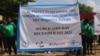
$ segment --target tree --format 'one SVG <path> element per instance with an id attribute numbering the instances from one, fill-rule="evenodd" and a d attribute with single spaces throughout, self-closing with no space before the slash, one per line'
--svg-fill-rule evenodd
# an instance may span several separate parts
<path id="1" fill-rule="evenodd" d="M 79 3 L 80 14 L 81 13 L 86 13 L 93 12 L 93 8 L 84 4 Z"/>
<path id="2" fill-rule="evenodd" d="M 17 16 L 18 14 L 19 8 L 19 4 L 26 4 L 28 1 L 35 2 L 34 0 L 1 0 L 0 3 L 0 14 L 6 16 Z M 83 4 L 78 3 L 80 4 L 79 5 L 80 13 L 92 12 L 92 8 Z"/>
<path id="3" fill-rule="evenodd" d="M 0 14 L 5 16 L 17 16 L 18 13 L 18 10 L 19 10 L 19 4 L 26 4 L 28 1 L 32 1 L 32 0 L 2 0 L 0 1 Z M 33 1 L 34 1 L 34 0 Z"/>

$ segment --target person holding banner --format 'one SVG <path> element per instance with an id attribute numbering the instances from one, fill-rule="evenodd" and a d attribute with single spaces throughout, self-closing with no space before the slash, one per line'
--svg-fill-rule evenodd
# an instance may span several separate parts
<path id="1" fill-rule="evenodd" d="M 86 43 L 87 39 L 86 35 L 87 33 L 86 28 L 85 28 L 88 22 L 88 19 L 82 19 L 81 22 L 81 31 L 80 35 L 82 36 L 82 40 L 83 52 L 83 56 L 86 55 Z M 80 52 L 79 50 L 78 52 Z"/>
<path id="2" fill-rule="evenodd" d="M 5 28 L 4 30 L 5 26 L 6 28 L 7 22 L 6 18 L 3 18 L 2 23 L 1 29 L 3 40 L 3 44 L 5 52 L 6 53 L 8 53 L 8 47 L 6 39 Z"/>
<path id="3" fill-rule="evenodd" d="M 3 28 L 5 32 L 4 31 L 5 34 L 8 47 L 8 50 L 9 56 L 11 56 L 11 51 L 12 53 L 11 49 L 13 49 L 10 47 L 14 47 L 13 48 L 15 55 L 17 55 L 17 51 L 15 43 L 15 30 L 16 26 L 15 25 L 11 20 L 11 18 L 8 18 L 7 21 L 7 25 Z"/>
<path id="4" fill-rule="evenodd" d="M 86 33 L 87 39 L 87 46 L 88 54 L 93 54 L 92 51 L 92 47 L 93 47 L 92 43 L 93 43 L 94 32 L 94 28 L 92 19 L 89 19 L 89 24 L 86 25 L 86 27 L 87 35 Z"/>

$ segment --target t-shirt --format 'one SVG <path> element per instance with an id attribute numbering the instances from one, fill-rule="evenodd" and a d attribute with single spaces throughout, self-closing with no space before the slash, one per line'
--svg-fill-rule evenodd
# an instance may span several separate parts
<path id="1" fill-rule="evenodd" d="M 88 24 L 86 25 L 87 37 L 89 38 L 93 37 L 94 33 L 94 28 L 93 24 Z"/>
<path id="2" fill-rule="evenodd" d="M 11 23 L 9 23 L 3 26 L 3 32 L 6 37 L 13 37 L 15 34 L 15 25 L 12 21 Z"/>
<path id="3" fill-rule="evenodd" d="M 84 33 L 85 31 L 85 24 L 86 24 L 83 19 L 82 21 L 81 19 L 81 32 Z"/>
<path id="4" fill-rule="evenodd" d="M 86 33 L 86 31 L 87 33 L 86 28 L 88 24 L 83 20 L 81 20 L 81 31 L 82 33 Z M 86 36 L 86 34 L 83 34 L 83 36 Z"/>

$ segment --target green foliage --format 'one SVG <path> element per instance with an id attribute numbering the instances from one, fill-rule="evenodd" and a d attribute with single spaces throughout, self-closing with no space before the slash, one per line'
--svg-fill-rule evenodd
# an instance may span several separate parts
<path id="1" fill-rule="evenodd" d="M 88 13 L 93 11 L 93 8 L 89 6 L 87 6 L 84 4 L 79 3 L 80 14 L 81 13 Z"/>
<path id="2" fill-rule="evenodd" d="M 29 1 L 35 2 L 33 1 L 35 0 L 1 0 L 0 3 L 0 14 L 4 15 L 5 16 L 17 16 L 18 15 L 19 5 L 20 4 L 25 4 Z M 90 7 L 83 4 L 78 3 L 80 4 L 79 5 L 80 13 L 83 13 L 92 12 L 92 9 L 94 9 Z"/>
<path id="3" fill-rule="evenodd" d="M 0 3 L 0 14 L 4 15 L 5 16 L 17 16 L 19 7 L 19 4 L 25 4 L 30 0 L 1 0 Z"/>

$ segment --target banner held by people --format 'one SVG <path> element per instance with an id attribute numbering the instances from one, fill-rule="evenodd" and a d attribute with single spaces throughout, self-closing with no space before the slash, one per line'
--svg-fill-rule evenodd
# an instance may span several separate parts
<path id="1" fill-rule="evenodd" d="M 19 28 L 18 33 L 19 31 L 18 38 L 18 50 L 21 51 L 35 51 L 38 50 L 36 51 L 44 50 L 42 51 L 49 50 L 60 50 L 65 49 L 63 50 L 68 49 L 80 49 L 82 46 L 81 36 L 79 34 L 81 31 L 80 26 L 80 22 L 79 11 L 78 4 L 76 3 L 72 5 L 61 4 L 59 5 L 60 4 L 48 5 L 35 5 L 31 6 L 27 5 L 23 6 L 20 6 L 20 13 L 19 24 Z"/>

